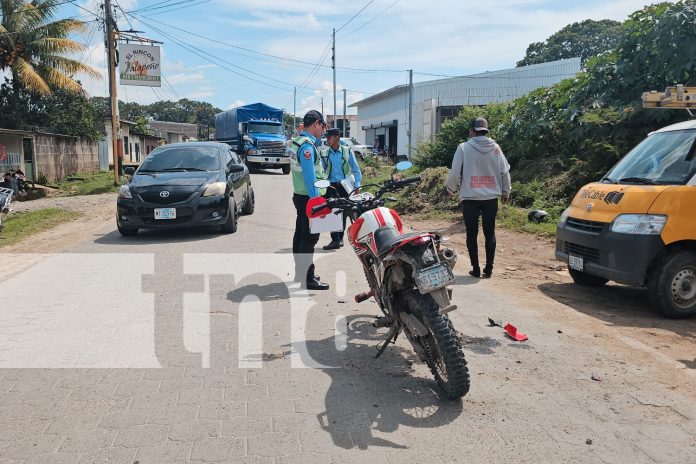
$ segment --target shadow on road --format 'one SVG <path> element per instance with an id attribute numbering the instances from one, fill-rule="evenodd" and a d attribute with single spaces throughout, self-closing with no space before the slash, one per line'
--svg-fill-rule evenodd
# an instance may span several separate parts
<path id="1" fill-rule="evenodd" d="M 416 377 L 412 366 L 417 360 L 412 350 L 391 345 L 380 358 L 374 359 L 377 350 L 373 347 L 384 337 L 372 325 L 373 316 L 365 315 L 347 316 L 348 329 L 345 349 L 337 350 L 335 337 L 306 341 L 306 350 L 312 361 L 335 368 L 320 369 L 332 379 L 325 396 L 325 412 L 317 415 L 321 428 L 330 434 L 334 444 L 346 449 L 355 448 L 383 447 L 399 449 L 409 448 L 407 443 L 397 443 L 379 435 L 393 433 L 401 427 L 434 429 L 450 423 L 459 417 L 463 409 L 462 400 L 450 401 L 441 397 L 435 381 L 430 378 Z"/>
<path id="2" fill-rule="evenodd" d="M 188 229 L 160 230 L 140 230 L 136 236 L 130 237 L 122 237 L 118 231 L 114 231 L 97 238 L 94 243 L 102 245 L 123 245 L 128 246 L 151 245 L 192 242 L 216 239 L 222 233 L 214 228 L 192 228 Z"/>
<path id="3" fill-rule="evenodd" d="M 598 288 L 585 287 L 571 283 L 545 283 L 538 286 L 539 290 L 547 296 L 575 310 L 604 321 L 614 326 L 619 326 L 643 328 L 657 328 L 669 331 L 684 337 L 696 337 L 696 318 L 681 320 L 673 320 L 664 318 L 658 310 L 651 305 L 646 289 L 619 285 L 609 285 Z"/>

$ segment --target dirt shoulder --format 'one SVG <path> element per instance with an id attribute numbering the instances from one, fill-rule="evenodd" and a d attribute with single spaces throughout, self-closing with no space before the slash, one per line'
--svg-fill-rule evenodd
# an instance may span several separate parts
<path id="1" fill-rule="evenodd" d="M 681 384 L 682 374 L 696 374 L 696 318 L 684 320 L 667 320 L 650 305 L 645 289 L 609 284 L 602 288 L 588 288 L 574 284 L 567 271 L 566 265 L 555 260 L 555 241 L 499 228 L 497 232 L 497 251 L 493 277 L 502 292 L 512 299 L 528 302 L 540 312 L 546 320 L 557 322 L 558 330 L 580 331 L 600 339 L 605 343 L 628 345 L 634 348 L 637 356 L 646 356 L 653 361 L 665 364 L 675 375 L 674 384 Z M 418 230 L 438 229 L 452 239 L 448 244 L 459 253 L 457 268 L 459 273 L 465 273 L 470 269 L 463 224 L 438 221 L 427 221 L 407 220 L 408 225 Z M 484 251 L 481 232 L 479 239 L 479 254 L 483 259 Z M 695 376 L 690 376 L 692 383 Z"/>
<path id="2" fill-rule="evenodd" d="M 44 198 L 32 201 L 18 202 L 12 202 L 12 208 L 18 213 L 38 210 L 48 208 L 59 208 L 79 212 L 83 214 L 80 218 L 60 225 L 51 229 L 29 237 L 14 245 L 0 248 L 0 253 L 57 253 L 65 251 L 92 237 L 95 231 L 108 223 L 115 220 L 116 194 L 109 193 L 107 194 L 66 197 Z"/>

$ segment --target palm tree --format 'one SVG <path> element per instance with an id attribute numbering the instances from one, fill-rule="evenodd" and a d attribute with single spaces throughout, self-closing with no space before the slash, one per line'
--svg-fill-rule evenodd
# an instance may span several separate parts
<path id="1" fill-rule="evenodd" d="M 58 6 L 66 1 L 48 0 L 0 0 L 0 71 L 11 71 L 13 85 L 16 90 L 22 88 L 33 94 L 42 95 L 50 94 L 52 89 L 58 88 L 78 92 L 83 92 L 80 83 L 73 79 L 74 74 L 83 73 L 89 76 L 99 78 L 99 71 L 77 60 L 69 58 L 66 54 L 79 53 L 85 49 L 84 45 L 69 38 L 70 34 L 83 33 L 86 29 L 84 22 L 71 18 L 53 21 Z"/>

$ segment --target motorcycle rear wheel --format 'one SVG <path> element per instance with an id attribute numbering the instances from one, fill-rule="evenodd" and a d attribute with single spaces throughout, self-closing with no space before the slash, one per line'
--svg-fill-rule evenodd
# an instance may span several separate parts
<path id="1" fill-rule="evenodd" d="M 414 290 L 404 295 L 404 300 L 410 313 L 420 319 L 428 329 L 430 334 L 419 339 L 425 351 L 425 361 L 440 387 L 449 399 L 455 400 L 464 396 L 468 393 L 470 386 L 470 380 L 467 365 L 457 333 L 447 315 L 438 315 L 439 308 L 431 295 L 421 295 L 418 291 Z"/>

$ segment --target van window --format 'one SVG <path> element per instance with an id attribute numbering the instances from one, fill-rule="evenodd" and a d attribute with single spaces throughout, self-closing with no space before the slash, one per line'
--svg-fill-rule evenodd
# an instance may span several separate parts
<path id="1" fill-rule="evenodd" d="M 696 130 L 683 130 L 681 131 L 659 132 L 648 137 L 644 140 L 623 158 L 606 176 L 604 180 L 612 182 L 629 183 L 651 183 L 671 185 L 685 185 L 696 173 L 696 158 L 694 153 L 696 138 Z"/>

